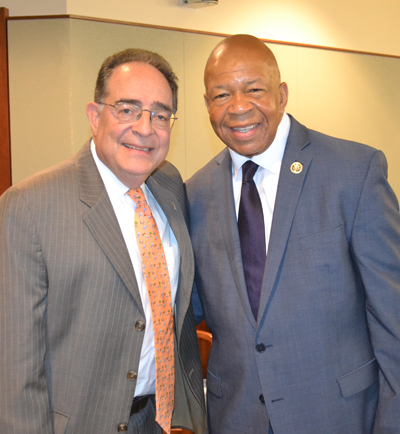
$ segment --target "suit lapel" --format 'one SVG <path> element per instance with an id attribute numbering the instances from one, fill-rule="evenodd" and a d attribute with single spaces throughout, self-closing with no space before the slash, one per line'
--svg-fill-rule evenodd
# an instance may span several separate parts
<path id="1" fill-rule="evenodd" d="M 187 228 L 183 213 L 182 213 L 176 198 L 173 193 L 159 183 L 151 175 L 146 182 L 153 195 L 163 211 L 174 234 L 179 247 L 181 260 L 180 267 L 180 272 L 178 289 L 175 301 L 176 315 L 175 314 L 178 337 L 180 336 L 186 313 L 190 303 L 190 298 L 193 284 L 194 270 L 194 264 L 193 253 Z"/>
<path id="2" fill-rule="evenodd" d="M 266 264 L 259 308 L 258 323 L 263 320 L 263 316 L 267 312 L 270 300 L 272 301 L 274 286 L 287 244 L 296 209 L 307 174 L 312 161 L 312 155 L 307 146 L 310 142 L 307 129 L 291 117 L 291 126 L 282 163 L 275 204 Z M 290 168 L 294 162 L 299 162 L 303 165 L 300 173 L 293 173 Z"/>
<path id="3" fill-rule="evenodd" d="M 212 185 L 213 191 L 212 197 L 215 198 L 215 206 L 217 210 L 218 221 L 216 222 L 222 234 L 232 273 L 245 314 L 255 329 L 256 323 L 251 310 L 246 287 L 243 269 L 239 236 L 238 232 L 232 184 L 232 163 L 228 149 L 225 149 L 216 160 L 218 167 L 213 173 Z"/>
<path id="4" fill-rule="evenodd" d="M 80 199 L 90 208 L 83 219 L 94 237 L 135 300 L 139 308 L 143 310 L 137 283 L 132 265 L 126 245 L 115 214 L 102 180 L 92 156 L 88 142 L 77 155 L 77 165 L 78 179 L 80 191 Z"/>

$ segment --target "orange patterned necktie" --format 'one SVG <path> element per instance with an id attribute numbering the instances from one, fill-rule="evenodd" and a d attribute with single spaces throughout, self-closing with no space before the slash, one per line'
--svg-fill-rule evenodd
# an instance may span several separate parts
<path id="1" fill-rule="evenodd" d="M 166 259 L 157 225 L 141 188 L 129 190 L 127 194 L 136 202 L 135 219 L 135 229 L 143 271 L 150 301 L 154 328 L 154 343 L 156 370 L 156 422 L 162 427 L 165 432 L 170 433 L 172 414 L 174 406 L 174 385 L 175 381 L 174 356 L 173 315 L 170 281 Z"/>

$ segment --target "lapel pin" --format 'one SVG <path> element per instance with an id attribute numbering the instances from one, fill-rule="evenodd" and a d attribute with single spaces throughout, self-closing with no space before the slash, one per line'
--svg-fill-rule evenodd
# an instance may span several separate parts
<path id="1" fill-rule="evenodd" d="M 171 205 L 172 204 L 175 211 L 177 211 L 175 204 L 171 201 Z"/>
<path id="2" fill-rule="evenodd" d="M 295 162 L 291 165 L 290 169 L 292 173 L 297 174 L 301 173 L 303 169 L 303 165 L 299 162 Z"/>

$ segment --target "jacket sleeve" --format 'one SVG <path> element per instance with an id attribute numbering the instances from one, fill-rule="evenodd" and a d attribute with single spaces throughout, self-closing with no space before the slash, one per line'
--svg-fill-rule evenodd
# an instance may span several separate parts
<path id="1" fill-rule="evenodd" d="M 394 434 L 399 432 L 400 422 L 400 243 L 400 219 L 398 202 L 392 190 L 387 181 L 387 162 L 382 152 L 377 151 L 372 159 L 364 184 L 360 198 L 354 223 L 351 243 L 353 256 L 356 260 L 367 297 L 366 305 L 368 324 L 374 353 L 379 365 L 379 398 L 373 434 Z"/>
<path id="2" fill-rule="evenodd" d="M 25 199 L 17 189 L 11 188 L 0 199 L 0 432 L 10 434 L 49 434 L 53 432 L 51 418 L 50 404 L 45 365 L 46 349 L 46 316 L 47 276 L 39 239 L 35 227 L 35 222 Z"/>

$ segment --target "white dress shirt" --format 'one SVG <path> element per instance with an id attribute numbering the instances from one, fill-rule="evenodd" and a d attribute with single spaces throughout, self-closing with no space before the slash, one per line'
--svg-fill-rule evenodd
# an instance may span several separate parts
<path id="1" fill-rule="evenodd" d="M 145 315 L 146 323 L 144 339 L 142 348 L 135 393 L 135 397 L 155 393 L 155 363 L 153 333 L 154 334 L 151 309 L 141 263 L 134 225 L 136 203 L 126 194 L 129 189 L 101 162 L 97 155 L 93 139 L 91 145 L 91 150 L 94 160 L 99 171 L 120 226 L 133 266 Z M 144 182 L 141 187 L 157 224 L 166 257 L 170 280 L 172 302 L 174 306 L 179 277 L 180 253 L 177 241 L 164 213 Z"/>
<path id="2" fill-rule="evenodd" d="M 264 219 L 266 247 L 266 253 L 268 253 L 268 247 L 274 208 L 280 172 L 283 157 L 290 128 L 290 118 L 285 112 L 278 127 L 275 138 L 271 145 L 261 154 L 252 157 L 251 160 L 260 166 L 253 177 L 259 194 L 262 206 Z M 238 219 L 242 182 L 242 167 L 244 163 L 251 159 L 237 153 L 229 148 L 229 150 L 232 160 L 232 177 L 236 214 L 236 218 Z"/>

